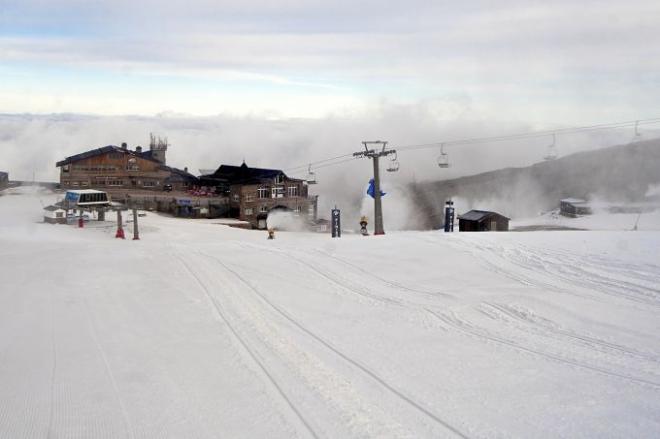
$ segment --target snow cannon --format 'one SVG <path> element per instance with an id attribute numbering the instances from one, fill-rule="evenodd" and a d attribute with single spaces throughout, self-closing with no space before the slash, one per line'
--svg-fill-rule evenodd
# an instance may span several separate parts
<path id="1" fill-rule="evenodd" d="M 361 232 L 362 236 L 368 236 L 369 234 L 367 228 L 368 223 L 368 219 L 367 216 L 362 216 L 359 223 L 361 227 L 360 230 L 360 234 Z"/>

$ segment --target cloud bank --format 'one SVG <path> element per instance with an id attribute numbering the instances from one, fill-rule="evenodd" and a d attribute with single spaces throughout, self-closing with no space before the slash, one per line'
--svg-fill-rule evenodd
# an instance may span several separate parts
<path id="1" fill-rule="evenodd" d="M 329 117 L 322 119 L 271 119 L 259 116 L 241 117 L 235 116 L 191 117 L 168 114 L 155 117 L 125 116 L 45 115 L 0 114 L 0 169 L 9 171 L 12 179 L 29 180 L 56 181 L 59 175 L 54 163 L 74 154 L 110 144 L 119 145 L 124 141 L 131 147 L 148 145 L 149 132 L 168 137 L 171 146 L 168 155 L 168 164 L 180 168 L 187 167 L 196 174 L 198 169 L 215 169 L 221 164 L 240 164 L 244 159 L 249 166 L 279 168 L 295 177 L 306 178 L 308 163 L 361 150 L 363 140 L 388 140 L 392 148 L 452 139 L 523 132 L 544 127 L 519 122 L 495 123 L 474 117 L 452 118 L 453 106 L 443 101 L 421 103 L 409 106 L 382 105 L 362 114 L 354 114 L 350 117 Z M 447 169 L 439 169 L 436 161 L 440 151 L 439 147 L 399 153 L 400 169 L 398 173 L 386 173 L 386 162 L 381 167 L 384 191 L 389 192 L 384 201 L 393 228 L 403 228 L 412 206 L 410 202 L 409 183 L 448 179 L 506 167 L 525 166 L 541 161 L 552 138 L 544 138 L 471 145 L 446 146 L 452 165 Z M 319 183 L 310 187 L 312 193 L 320 195 L 320 211 L 322 216 L 329 216 L 329 210 L 336 204 L 348 217 L 345 224 L 356 223 L 360 214 L 370 214 L 371 199 L 365 195 L 366 185 L 371 177 L 372 165 L 368 159 L 359 159 L 325 167 L 333 161 L 314 167 Z M 628 129 L 557 136 L 557 148 L 560 155 L 627 142 L 633 135 L 632 129 Z M 649 126 L 641 129 L 646 138 L 657 136 L 659 131 Z"/>
<path id="2" fill-rule="evenodd" d="M 217 1 L 197 0 L 86 2 L 67 0 L 6 0 L 0 12 L 0 112 L 72 112 L 151 115 L 165 111 L 202 115 L 267 113 L 281 117 L 318 117 L 368 109 L 381 100 L 408 105 L 426 99 L 462 99 L 488 117 L 541 123 L 589 123 L 593 121 L 633 119 L 653 116 L 659 96 L 660 58 L 652 41 L 660 41 L 660 4 L 656 1 L 554 1 L 550 3 L 505 0 L 494 3 L 484 0 L 465 3 L 420 0 L 387 2 L 363 1 Z"/>

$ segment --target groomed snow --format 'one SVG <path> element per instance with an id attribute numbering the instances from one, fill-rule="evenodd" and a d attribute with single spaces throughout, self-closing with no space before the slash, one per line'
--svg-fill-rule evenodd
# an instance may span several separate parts
<path id="1" fill-rule="evenodd" d="M 481 233 L 402 232 L 366 238 L 351 234 L 335 240 L 326 235 L 278 232 L 275 241 L 267 241 L 265 232 L 240 230 L 206 221 L 179 220 L 150 213 L 141 218 L 141 241 L 115 240 L 113 225 L 90 222 L 86 227 L 41 224 L 42 207 L 56 201 L 53 195 L 23 191 L 0 197 L 0 438 L 305 438 L 400 437 L 537 438 L 655 438 L 660 431 L 660 231 Z"/>

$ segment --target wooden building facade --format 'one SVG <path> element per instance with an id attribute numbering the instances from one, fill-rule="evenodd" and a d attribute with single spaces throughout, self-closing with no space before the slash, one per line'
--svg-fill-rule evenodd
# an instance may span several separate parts
<path id="1" fill-rule="evenodd" d="M 65 189 L 95 189 L 130 192 L 137 191 L 162 191 L 166 188 L 174 190 L 186 190 L 197 184 L 197 178 L 184 170 L 168 167 L 165 162 L 165 153 L 166 147 L 155 145 L 148 151 L 143 152 L 141 147 L 137 147 L 135 151 L 130 150 L 123 143 L 121 147 L 113 146 L 106 146 L 69 157 L 57 163 L 60 170 L 60 186 Z"/>
<path id="2" fill-rule="evenodd" d="M 200 185 L 205 186 L 215 187 L 216 192 L 229 197 L 230 209 L 230 216 L 237 219 L 248 222 L 258 228 L 265 228 L 268 213 L 274 210 L 283 210 L 290 211 L 311 221 L 316 220 L 317 214 L 317 196 L 309 196 L 306 180 L 290 178 L 283 171 L 275 169 L 251 168 L 244 163 L 240 166 L 221 165 L 214 173 L 200 177 Z"/>

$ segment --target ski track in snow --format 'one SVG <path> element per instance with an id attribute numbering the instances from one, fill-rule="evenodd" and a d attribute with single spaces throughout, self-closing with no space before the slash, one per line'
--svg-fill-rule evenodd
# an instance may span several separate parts
<path id="1" fill-rule="evenodd" d="M 404 233 L 371 240 L 350 237 L 328 244 L 317 235 L 281 234 L 276 241 L 259 241 L 254 233 L 148 214 L 141 242 L 112 240 L 105 230 L 31 225 L 47 244 L 39 253 L 40 241 L 27 235 L 24 249 L 18 236 L 7 235 L 2 254 L 16 269 L 0 267 L 9 287 L 0 291 L 1 318 L 0 359 L 0 434 L 13 438 L 111 437 L 132 439 L 152 437 L 223 437 L 251 433 L 255 437 L 471 437 L 657 437 L 660 387 L 660 356 L 657 319 L 660 306 L 660 263 L 647 257 L 641 235 L 618 236 L 601 243 L 602 235 L 472 234 Z M 67 263 L 57 263 L 63 244 L 96 255 L 86 268 L 101 276 L 89 291 L 60 289 L 57 281 L 72 275 Z M 109 283 L 118 267 L 130 279 L 115 290 Z M 62 273 L 49 285 L 30 278 L 55 274 L 49 264 Z M 617 244 L 630 239 L 637 249 L 619 256 Z M 96 244 L 111 257 L 105 259 L 96 254 Z M 129 264 L 143 263 L 147 270 L 132 269 Z M 71 258 L 76 264 L 87 265 L 86 258 Z M 571 244 L 574 235 L 588 244 Z M 63 284 L 80 287 L 82 280 Z M 22 330 L 32 324 L 34 334 Z"/>
<path id="2" fill-rule="evenodd" d="M 255 351 L 239 333 L 232 324 L 222 309 L 220 305 L 210 292 L 207 287 L 184 259 L 177 255 L 178 258 L 203 291 L 220 318 L 230 330 L 235 338 L 267 378 L 271 384 L 305 428 L 312 438 L 320 438 L 319 434 L 314 430 L 308 421 L 279 384 L 262 361 L 258 357 Z"/>
<path id="3" fill-rule="evenodd" d="M 113 391 L 119 405 L 123 423 L 126 433 L 126 437 L 129 439 L 135 439 L 134 429 L 123 398 L 109 360 L 107 355 L 98 337 L 98 332 L 94 321 L 94 317 L 90 309 L 86 297 L 83 301 L 92 339 L 100 355 L 104 365 L 107 376 L 111 383 Z"/>
<path id="4" fill-rule="evenodd" d="M 509 338 L 505 338 L 487 330 L 478 328 L 467 321 L 458 317 L 458 313 L 452 312 L 452 317 L 433 309 L 419 305 L 413 302 L 405 302 L 398 298 L 387 298 L 383 303 L 400 307 L 417 308 L 426 311 L 450 327 L 464 334 L 468 334 L 483 340 L 494 342 L 531 354 L 572 366 L 599 373 L 611 377 L 622 379 L 660 389 L 660 380 L 654 381 L 607 369 L 603 367 L 587 363 L 574 358 L 566 357 L 549 352 L 543 351 L 535 347 L 526 346 Z M 364 286 L 357 287 L 326 270 L 322 270 L 300 258 L 294 256 L 289 253 L 275 250 L 263 246 L 251 244 L 252 247 L 257 248 L 261 251 L 270 251 L 287 257 L 309 268 L 324 278 L 355 294 L 377 300 L 380 295 L 377 291 Z M 654 366 L 658 366 L 658 356 L 640 353 L 632 349 L 580 335 L 561 329 L 555 329 L 548 325 L 544 325 L 543 330 L 584 342 L 587 348 L 591 349 L 595 346 L 605 348 L 653 362 Z M 401 290 L 420 293 L 420 290 L 413 288 L 402 288 L 376 275 L 367 272 L 372 278 L 387 286 Z M 523 320 L 504 305 L 489 303 L 482 303 L 519 320 Z M 350 263 L 343 264 L 361 272 L 366 272 Z M 339 261 L 339 258 L 327 255 L 327 257 Z M 425 290 L 421 294 L 429 294 Z M 526 319 L 527 324 L 532 322 Z M 432 295 L 437 297 L 437 293 Z"/>
<path id="5" fill-rule="evenodd" d="M 627 280 L 618 279 L 612 276 L 612 272 L 623 274 L 616 265 L 610 265 L 603 269 L 586 257 L 577 258 L 567 252 L 562 254 L 564 260 L 560 261 L 549 252 L 520 245 L 513 249 L 495 245 L 475 242 L 473 246 L 480 251 L 471 252 L 483 261 L 495 272 L 502 274 L 526 285 L 532 285 L 558 292 L 584 297 L 589 297 L 593 300 L 601 300 L 599 296 L 603 294 L 644 305 L 660 308 L 660 289 L 639 283 L 648 279 L 646 272 L 641 276 L 634 270 L 627 270 Z M 498 260 L 514 265 L 514 269 L 508 269 Z M 547 281 L 539 280 L 539 274 L 548 277 Z M 660 269 L 658 269 L 656 280 L 660 278 Z"/>
<path id="6" fill-rule="evenodd" d="M 274 311 L 295 326 L 311 337 L 323 346 L 362 372 L 378 383 L 394 395 L 454 434 L 463 438 L 468 438 L 467 435 L 428 409 L 422 404 L 404 393 L 385 380 L 370 368 L 340 350 L 327 340 L 314 332 L 298 320 L 294 318 L 291 314 L 272 302 L 266 296 L 234 269 L 215 256 L 206 253 L 202 253 L 206 256 L 214 260 L 227 271 L 232 274 L 242 283 Z M 387 304 L 398 303 L 390 300 L 385 300 Z M 368 294 L 367 297 L 374 299 L 373 294 Z M 318 273 L 322 276 L 327 277 L 322 273 Z M 357 293 L 355 294 L 364 295 L 363 293 Z"/>
<path id="7" fill-rule="evenodd" d="M 639 384 L 647 385 L 660 390 L 660 382 L 651 381 L 643 378 L 636 377 L 613 371 L 597 366 L 584 363 L 573 359 L 542 351 L 531 347 L 525 346 L 510 339 L 506 339 L 502 337 L 475 326 L 459 318 L 456 314 L 448 315 L 428 308 L 428 312 L 438 318 L 439 320 L 458 331 L 485 341 L 489 341 L 508 346 L 515 349 L 552 360 L 572 366 L 600 373 L 607 376 L 619 378 Z"/>
<path id="8" fill-rule="evenodd" d="M 635 349 L 589 336 L 580 334 L 566 329 L 562 329 L 550 321 L 539 318 L 531 318 L 528 313 L 521 312 L 510 306 L 501 304 L 484 302 L 481 307 L 489 318 L 498 319 L 502 320 L 507 319 L 521 323 L 525 326 L 530 326 L 528 330 L 536 336 L 547 336 L 550 334 L 563 341 L 564 338 L 572 339 L 590 348 L 594 348 L 602 350 L 605 352 L 615 351 L 644 360 L 660 364 L 660 356 L 651 353 L 641 352 Z M 494 311 L 504 317 L 494 317 L 488 311 Z"/>

